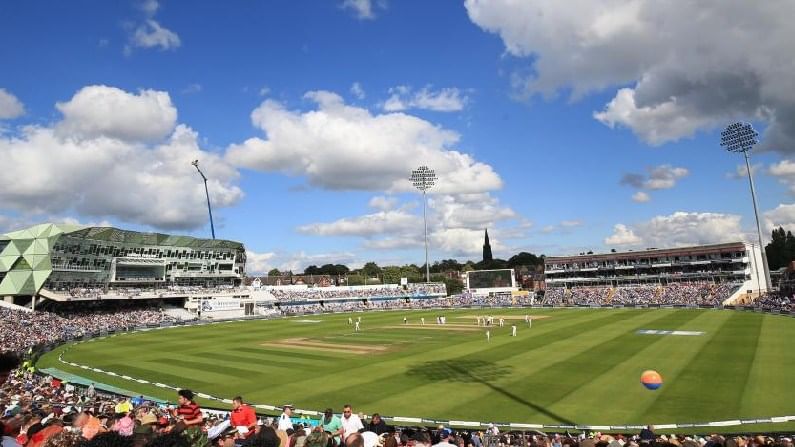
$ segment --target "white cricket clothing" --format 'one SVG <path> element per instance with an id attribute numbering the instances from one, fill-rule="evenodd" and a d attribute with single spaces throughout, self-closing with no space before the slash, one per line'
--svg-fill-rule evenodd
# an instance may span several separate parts
<path id="1" fill-rule="evenodd" d="M 288 416 L 284 413 L 282 413 L 279 418 L 278 423 L 277 429 L 280 430 L 285 431 L 288 429 L 293 429 L 293 425 L 289 416 Z"/>
<path id="2" fill-rule="evenodd" d="M 512 325 L 512 335 L 514 338 L 517 334 L 517 329 L 516 325 Z"/>
<path id="3" fill-rule="evenodd" d="M 357 415 L 351 414 L 348 418 L 344 417 L 340 418 L 342 426 L 343 432 L 343 441 L 349 434 L 355 433 L 364 428 L 363 424 Z"/>

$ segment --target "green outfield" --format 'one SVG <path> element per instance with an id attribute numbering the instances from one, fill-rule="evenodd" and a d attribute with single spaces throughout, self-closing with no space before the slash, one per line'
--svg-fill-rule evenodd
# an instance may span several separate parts
<path id="1" fill-rule="evenodd" d="M 493 309 L 491 315 L 506 317 L 505 326 L 492 328 L 490 342 L 474 319 L 487 311 L 398 311 L 299 317 L 268 321 L 247 321 L 134 333 L 59 348 L 41 359 L 40 367 L 53 367 L 103 383 L 165 399 L 174 399 L 174 391 L 65 365 L 56 358 L 66 349 L 63 360 L 226 398 L 240 394 L 254 404 L 292 404 L 304 409 L 340 408 L 344 402 L 365 413 L 471 421 L 598 425 L 682 423 L 795 415 L 795 318 L 733 311 L 673 310 Z M 665 384 L 657 391 L 647 391 L 639 382 L 641 371 L 653 368 L 662 374 Z M 638 334 L 642 330 L 702 332 L 698 335 Z M 361 332 L 355 334 L 348 317 L 362 317 Z M 448 324 L 443 328 L 435 325 L 435 316 L 444 313 Z M 526 312 L 535 318 L 530 328 L 523 320 Z M 511 324 L 517 324 L 518 337 L 510 337 Z"/>

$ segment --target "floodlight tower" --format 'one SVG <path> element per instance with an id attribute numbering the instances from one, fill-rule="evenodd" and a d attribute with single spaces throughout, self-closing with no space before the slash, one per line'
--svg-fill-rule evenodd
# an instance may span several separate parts
<path id="1" fill-rule="evenodd" d="M 411 175 L 411 179 L 413 186 L 423 193 L 423 210 L 424 224 L 425 246 L 426 279 L 426 283 L 430 283 L 429 261 L 428 254 L 427 214 L 427 203 L 426 192 L 435 185 L 436 177 L 434 170 L 430 169 L 426 166 L 423 165 L 412 171 Z"/>
<path id="2" fill-rule="evenodd" d="M 210 220 L 211 230 L 212 239 L 215 239 L 215 235 L 214 228 L 213 219 L 210 200 L 208 191 L 207 180 L 206 176 L 202 172 L 199 167 L 199 160 L 195 160 L 190 163 L 197 169 L 197 170 L 203 180 L 204 184 L 209 215 Z"/>
<path id="3" fill-rule="evenodd" d="M 771 283 L 768 265 L 762 235 L 758 212 L 758 208 L 752 172 L 749 160 L 749 152 L 758 141 L 758 133 L 749 123 L 738 122 L 728 125 L 725 130 L 721 132 L 721 144 L 728 152 L 741 152 L 744 156 L 749 182 L 755 216 L 758 240 L 762 259 L 765 278 L 765 289 L 770 291 Z M 762 287 L 759 275 L 759 270 L 757 267 L 757 280 L 760 290 L 760 296 Z"/>

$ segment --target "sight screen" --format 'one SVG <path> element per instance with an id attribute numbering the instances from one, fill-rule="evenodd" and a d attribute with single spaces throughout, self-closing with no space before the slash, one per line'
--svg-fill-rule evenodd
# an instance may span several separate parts
<path id="1" fill-rule="evenodd" d="M 474 289 L 512 287 L 512 270 L 507 269 L 505 270 L 481 271 L 473 271 L 468 273 L 469 283 L 469 288 Z"/>

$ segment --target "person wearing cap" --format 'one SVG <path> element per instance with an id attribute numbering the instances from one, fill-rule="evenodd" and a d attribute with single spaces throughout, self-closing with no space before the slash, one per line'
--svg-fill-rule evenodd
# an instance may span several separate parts
<path id="1" fill-rule="evenodd" d="M 433 445 L 433 447 L 456 447 L 455 445 L 450 443 L 449 440 L 451 434 L 450 430 L 446 428 L 442 428 L 438 433 L 440 441 L 436 444 Z"/>
<path id="2" fill-rule="evenodd" d="M 277 430 L 286 432 L 289 429 L 293 429 L 293 425 L 291 419 L 293 411 L 293 405 L 284 405 L 282 414 L 279 417 L 277 425 Z"/>
<path id="3" fill-rule="evenodd" d="M 236 396 L 232 402 L 233 409 L 230 417 L 231 425 L 236 428 L 244 438 L 248 438 L 253 434 L 256 427 L 257 418 L 254 410 L 251 406 L 244 404 L 241 396 Z"/>
<path id="4" fill-rule="evenodd" d="M 188 389 L 178 390 L 178 402 L 179 406 L 175 409 L 170 410 L 172 415 L 183 423 L 188 427 L 200 427 L 203 423 L 203 415 L 199 406 L 194 401 L 194 395 L 192 391 Z"/>
<path id="5" fill-rule="evenodd" d="M 235 443 L 235 438 L 238 432 L 238 430 L 233 426 L 229 426 L 222 430 L 215 438 L 211 439 L 213 447 L 234 447 Z"/>

